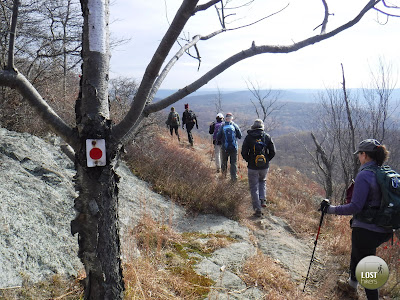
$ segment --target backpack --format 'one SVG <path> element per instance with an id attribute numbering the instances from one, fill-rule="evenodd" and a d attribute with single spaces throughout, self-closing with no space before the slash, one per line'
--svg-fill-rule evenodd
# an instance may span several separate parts
<path id="1" fill-rule="evenodd" d="M 179 127 L 178 117 L 178 113 L 176 112 L 171 112 L 170 115 L 171 113 L 170 124 L 172 126 L 176 126 L 178 125 Z"/>
<path id="2" fill-rule="evenodd" d="M 217 141 L 217 136 L 218 132 L 223 124 L 223 122 L 219 122 L 218 124 L 218 122 L 214 124 L 213 140 L 216 141 Z"/>
<path id="3" fill-rule="evenodd" d="M 195 123 L 196 116 L 194 112 L 192 110 L 188 110 L 186 114 L 186 123 Z"/>
<path id="4" fill-rule="evenodd" d="M 235 127 L 231 124 L 226 124 L 228 125 L 224 125 L 223 129 L 224 135 L 224 139 L 223 143 L 224 145 L 224 149 L 226 152 L 230 152 L 235 150 L 237 149 L 236 134 Z"/>
<path id="5" fill-rule="evenodd" d="M 266 153 L 266 149 L 265 136 L 263 135 L 260 139 L 256 139 L 253 148 L 253 154 L 255 158 L 255 163 L 256 167 L 265 167 L 267 164 L 267 159 L 265 155 Z"/>
<path id="6" fill-rule="evenodd" d="M 367 208 L 362 211 L 357 218 L 358 219 L 367 223 L 372 223 L 384 228 L 391 229 L 396 229 L 400 228 L 400 174 L 392 170 L 390 166 L 382 166 L 380 167 L 373 167 L 364 169 L 374 172 L 376 176 L 377 182 L 380 187 L 382 195 L 381 204 L 379 208 Z"/>

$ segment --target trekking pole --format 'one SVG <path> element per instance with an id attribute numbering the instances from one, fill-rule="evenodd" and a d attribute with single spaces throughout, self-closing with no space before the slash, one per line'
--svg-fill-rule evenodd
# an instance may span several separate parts
<path id="1" fill-rule="evenodd" d="M 320 232 L 321 227 L 325 213 L 323 212 L 322 211 L 317 234 L 314 244 L 314 247 L 308 270 L 304 285 L 303 290 L 304 293 L 306 285 L 308 279 L 312 263 L 314 260 L 314 255 L 316 248 L 318 239 Z"/>

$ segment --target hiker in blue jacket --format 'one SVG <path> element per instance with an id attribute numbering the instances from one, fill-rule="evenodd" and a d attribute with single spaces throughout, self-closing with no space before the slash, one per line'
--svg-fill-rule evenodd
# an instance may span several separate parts
<path id="1" fill-rule="evenodd" d="M 222 113 L 218 113 L 216 117 L 216 123 L 215 121 L 211 123 L 209 129 L 209 133 L 213 135 L 214 154 L 217 173 L 219 173 L 221 168 L 222 145 L 222 141 L 218 139 L 217 140 L 217 135 L 220 128 L 220 127 L 224 125 L 224 117 Z"/>
<path id="2" fill-rule="evenodd" d="M 344 215 L 354 215 L 351 221 L 352 235 L 352 245 L 350 265 L 350 278 L 346 281 L 338 280 L 338 287 L 352 296 L 356 296 L 358 282 L 356 278 L 356 267 L 359 261 L 365 257 L 372 255 L 376 255 L 376 249 L 383 243 L 389 240 L 392 236 L 392 230 L 383 228 L 373 224 L 365 222 L 362 218 L 367 208 L 379 208 L 382 196 L 380 188 L 377 182 L 375 173 L 370 168 L 381 166 L 387 159 L 389 154 L 385 146 L 380 144 L 376 139 L 366 139 L 359 144 L 358 149 L 354 154 L 358 155 L 361 166 L 354 182 L 353 192 L 350 203 L 336 206 L 330 205 L 326 199 L 321 202 L 320 207 L 321 211 L 329 214 Z M 368 300 L 379 300 L 379 295 L 378 289 L 371 290 L 365 289 Z"/>
<path id="3" fill-rule="evenodd" d="M 237 182 L 237 160 L 238 148 L 237 139 L 241 139 L 242 134 L 238 125 L 233 122 L 233 117 L 232 113 L 227 113 L 225 117 L 225 122 L 223 126 L 219 130 L 217 135 L 217 139 L 222 141 L 222 152 L 221 169 L 223 176 L 226 176 L 227 170 L 228 159 L 230 158 L 230 173 L 232 182 Z"/>
<path id="4" fill-rule="evenodd" d="M 261 217 L 262 215 L 261 207 L 266 207 L 266 181 L 270 160 L 274 157 L 276 152 L 274 144 L 270 136 L 264 132 L 264 122 L 260 119 L 256 119 L 250 130 L 247 131 L 248 134 L 243 142 L 241 154 L 243 158 L 248 164 L 248 180 L 252 201 L 252 205 L 255 213 L 254 214 L 255 217 Z"/>

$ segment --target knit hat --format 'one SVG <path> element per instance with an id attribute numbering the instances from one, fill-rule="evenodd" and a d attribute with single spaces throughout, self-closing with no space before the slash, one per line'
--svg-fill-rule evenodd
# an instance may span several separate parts
<path id="1" fill-rule="evenodd" d="M 373 152 L 377 151 L 378 146 L 382 145 L 376 140 L 374 139 L 366 139 L 366 140 L 361 141 L 356 152 L 354 152 L 354 154 L 358 154 L 360 152 Z"/>
<path id="2" fill-rule="evenodd" d="M 228 123 L 229 122 L 233 120 L 233 116 L 232 113 L 227 113 L 225 117 L 225 119 Z"/>
<path id="3" fill-rule="evenodd" d="M 259 129 L 264 130 L 264 122 L 260 119 L 256 119 L 251 127 L 251 129 Z"/>
<path id="4" fill-rule="evenodd" d="M 189 108 L 189 104 L 184 104 L 185 109 L 188 109 Z"/>

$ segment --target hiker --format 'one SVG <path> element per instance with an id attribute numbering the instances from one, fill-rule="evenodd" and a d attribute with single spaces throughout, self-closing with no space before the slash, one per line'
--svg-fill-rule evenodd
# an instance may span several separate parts
<path id="1" fill-rule="evenodd" d="M 184 108 L 185 106 L 185 111 L 183 112 L 182 119 L 182 129 L 184 129 L 185 124 L 188 135 L 188 140 L 192 147 L 193 145 L 193 137 L 191 132 L 194 126 L 196 125 L 197 130 L 198 128 L 197 117 L 193 111 L 189 109 L 189 105 L 185 103 Z"/>
<path id="2" fill-rule="evenodd" d="M 174 107 L 171 107 L 171 110 L 168 116 L 168 118 L 166 122 L 166 124 L 170 131 L 171 136 L 173 136 L 173 132 L 174 130 L 178 138 L 178 141 L 180 141 L 180 137 L 179 134 L 178 129 L 180 125 L 180 121 L 179 114 L 176 112 Z"/>
<path id="3" fill-rule="evenodd" d="M 222 113 L 218 113 L 216 117 L 216 123 L 214 120 L 211 124 L 209 128 L 209 133 L 212 134 L 214 149 L 215 162 L 217 173 L 219 173 L 221 168 L 221 158 L 222 144 L 221 140 L 217 140 L 217 135 L 220 128 L 224 123 L 223 124 L 224 117 Z"/>
<path id="4" fill-rule="evenodd" d="M 350 265 L 350 278 L 346 281 L 338 280 L 338 287 L 352 296 L 356 296 L 358 284 L 355 273 L 358 262 L 366 256 L 376 255 L 376 249 L 383 243 L 389 240 L 392 236 L 392 230 L 380 227 L 375 224 L 360 220 L 368 208 L 375 208 L 380 206 L 382 195 L 381 190 L 377 182 L 375 173 L 368 168 L 376 168 L 384 163 L 387 159 L 389 153 L 384 145 L 381 145 L 376 139 L 366 139 L 359 144 L 358 149 L 354 154 L 358 155 L 361 166 L 354 182 L 353 192 L 350 203 L 337 206 L 330 205 L 326 199 L 321 202 L 320 206 L 320 210 L 324 213 L 340 215 L 354 215 L 351 221 L 352 235 L 352 245 Z M 373 290 L 365 289 L 368 300 L 374 300 L 379 298 L 379 294 L 378 289 Z"/>
<path id="5" fill-rule="evenodd" d="M 218 131 L 217 135 L 217 139 L 222 141 L 222 145 L 221 168 L 222 174 L 226 177 L 228 161 L 230 157 L 230 173 L 232 182 L 237 182 L 237 149 L 238 151 L 237 139 L 240 139 L 242 136 L 240 129 L 237 124 L 233 123 L 233 117 L 232 113 L 227 113 L 225 117 L 225 121 Z"/>
<path id="6" fill-rule="evenodd" d="M 255 213 L 254 214 L 255 217 L 261 217 L 262 215 L 261 207 L 266 207 L 266 181 L 270 160 L 275 156 L 276 150 L 270 135 L 264 132 L 264 122 L 260 119 L 256 119 L 250 130 L 247 131 L 247 135 L 243 142 L 241 154 L 243 158 L 248 164 L 248 180 L 252 201 L 252 205 Z"/>

